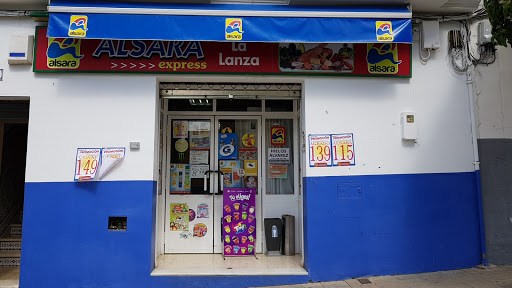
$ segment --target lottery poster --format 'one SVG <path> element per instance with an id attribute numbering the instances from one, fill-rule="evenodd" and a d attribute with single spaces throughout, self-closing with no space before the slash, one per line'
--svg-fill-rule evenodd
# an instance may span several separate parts
<path id="1" fill-rule="evenodd" d="M 77 151 L 75 168 L 75 172 L 74 181 L 89 181 L 94 179 L 100 163 L 100 159 L 101 149 L 99 148 L 78 148 Z"/>
<path id="2" fill-rule="evenodd" d="M 332 166 L 331 139 L 331 135 L 309 135 L 309 167 L 328 167 Z"/>
<path id="3" fill-rule="evenodd" d="M 225 188 L 223 195 L 223 242 L 224 246 L 223 253 L 226 256 L 250 256 L 255 255 L 256 227 L 255 192 L 255 188 Z"/>
<path id="4" fill-rule="evenodd" d="M 335 134 L 331 135 L 332 143 L 332 156 L 333 166 L 351 166 L 355 165 L 355 160 L 354 141 L 352 133 L 347 133 L 345 134 Z"/>

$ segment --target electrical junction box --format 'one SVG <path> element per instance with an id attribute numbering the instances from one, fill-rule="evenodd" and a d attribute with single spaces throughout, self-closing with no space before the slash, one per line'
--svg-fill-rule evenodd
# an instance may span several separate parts
<path id="1" fill-rule="evenodd" d="M 34 35 L 11 35 L 10 37 L 9 50 L 8 63 L 12 65 L 21 64 L 32 64 L 33 55 L 34 39 Z"/>
<path id="2" fill-rule="evenodd" d="M 416 120 L 415 113 L 413 112 L 405 112 L 401 113 L 401 128 L 402 140 L 405 141 L 411 141 L 411 140 L 415 141 L 417 138 L 417 128 L 415 120 Z"/>
<path id="3" fill-rule="evenodd" d="M 491 42 L 492 34 L 492 27 L 489 20 L 485 19 L 487 20 L 480 21 L 478 25 L 478 45 L 486 44 Z"/>
<path id="4" fill-rule="evenodd" d="M 437 21 L 423 21 L 422 24 L 421 40 L 422 46 L 421 48 L 424 50 L 435 50 L 440 48 L 440 35 L 439 22 Z"/>

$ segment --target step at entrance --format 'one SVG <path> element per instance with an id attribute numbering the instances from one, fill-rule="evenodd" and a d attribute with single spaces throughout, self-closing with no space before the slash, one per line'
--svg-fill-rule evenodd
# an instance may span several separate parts
<path id="1" fill-rule="evenodd" d="M 19 251 L 0 251 L 0 267 L 20 267 L 20 264 L 21 250 L 17 250 Z"/>
<path id="2" fill-rule="evenodd" d="M 0 267 L 20 267 L 21 250 L 22 236 L 22 216 L 23 214 L 21 210 L 18 216 L 14 218 L 12 222 L 0 238 Z"/>

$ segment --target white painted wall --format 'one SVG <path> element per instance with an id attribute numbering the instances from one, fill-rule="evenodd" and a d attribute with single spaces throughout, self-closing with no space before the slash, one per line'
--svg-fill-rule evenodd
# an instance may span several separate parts
<path id="1" fill-rule="evenodd" d="M 498 46 L 496 62 L 490 65 L 478 65 L 475 70 L 475 81 L 474 85 L 476 122 L 478 129 L 480 139 L 493 138 L 512 138 L 512 48 L 506 47 Z"/>
<path id="2" fill-rule="evenodd" d="M 124 160 L 107 175 L 102 180 L 157 180 L 154 171 L 156 129 L 158 124 L 156 116 L 157 85 L 155 77 L 139 75 L 79 74 L 50 74 L 33 73 L 30 65 L 7 65 L 8 41 L 2 41 L 0 45 L 0 68 L 4 69 L 4 79 L 0 86 L 0 96 L 30 96 L 30 111 L 26 177 L 26 182 L 60 182 L 73 181 L 76 151 L 80 147 L 129 147 L 129 141 L 140 141 L 142 148 L 138 151 L 132 151 L 128 149 Z M 9 34 L 34 34 L 36 23 L 29 19 L 25 20 L 18 18 L 0 18 L 0 39 L 9 39 Z"/>
<path id="3" fill-rule="evenodd" d="M 306 176 L 397 174 L 461 172 L 473 171 L 473 161 L 468 93 L 465 74 L 458 74 L 451 69 L 448 56 L 447 39 L 447 31 L 461 27 L 456 23 L 441 23 L 441 49 L 433 53 L 426 66 L 420 63 L 418 53 L 418 33 L 414 34 L 412 79 L 341 78 L 306 78 L 305 83 L 305 94 L 304 105 L 306 142 L 308 134 L 354 133 L 356 165 L 351 167 L 310 168 L 307 162 Z M 418 139 L 416 143 L 406 143 L 401 140 L 400 113 L 407 111 L 416 112 L 416 120 L 418 131 Z"/>

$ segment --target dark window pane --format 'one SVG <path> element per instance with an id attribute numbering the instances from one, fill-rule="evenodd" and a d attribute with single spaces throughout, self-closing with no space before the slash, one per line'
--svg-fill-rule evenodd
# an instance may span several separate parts
<path id="1" fill-rule="evenodd" d="M 293 100 L 266 100 L 265 103 L 265 111 L 268 112 L 293 112 Z"/>
<path id="2" fill-rule="evenodd" d="M 261 106 L 261 100 L 252 100 L 234 99 L 228 100 L 230 99 L 218 99 L 217 102 L 217 111 L 262 111 Z"/>

